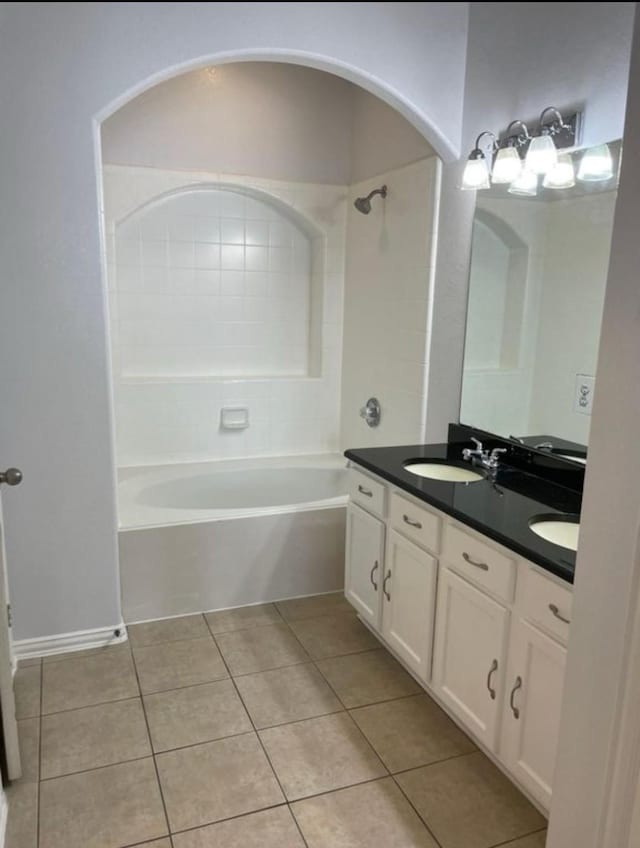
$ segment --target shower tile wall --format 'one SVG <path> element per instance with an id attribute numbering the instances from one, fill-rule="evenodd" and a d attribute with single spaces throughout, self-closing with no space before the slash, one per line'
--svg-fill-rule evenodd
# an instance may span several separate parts
<path id="1" fill-rule="evenodd" d="M 338 441 L 346 188 L 265 180 L 225 175 L 163 171 L 157 169 L 109 166 L 105 167 L 105 196 L 112 347 L 116 408 L 118 464 L 122 466 L 269 454 L 326 452 L 338 449 Z M 173 214 L 162 201 L 140 219 L 134 215 L 116 228 L 116 224 L 151 200 L 181 188 L 221 184 L 265 191 L 312 222 L 318 235 L 312 241 L 270 205 L 233 191 L 215 191 L 219 208 L 215 216 L 210 215 L 212 194 L 208 191 L 185 193 L 182 208 L 172 199 Z M 246 431 L 220 431 L 220 408 L 226 405 L 248 405 L 251 425 Z"/>

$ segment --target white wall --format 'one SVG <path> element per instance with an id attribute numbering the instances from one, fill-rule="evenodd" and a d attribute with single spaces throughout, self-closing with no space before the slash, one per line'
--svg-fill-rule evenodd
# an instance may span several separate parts
<path id="1" fill-rule="evenodd" d="M 122 107 L 102 125 L 103 158 L 105 162 L 170 169 L 210 171 L 306 182 L 345 184 L 350 181 L 350 147 L 354 92 L 358 89 L 342 78 L 303 67 L 264 62 L 220 65 L 213 69 L 204 68 L 176 77 L 149 89 Z M 382 109 L 394 115 L 394 111 L 384 104 Z"/>
<path id="2" fill-rule="evenodd" d="M 350 200 L 366 194 L 382 182 L 388 185 L 387 199 L 373 198 L 371 214 L 364 215 L 356 210 L 351 201 L 348 206 L 345 287 L 344 340 L 341 420 L 341 441 L 345 448 L 389 444 L 416 443 L 423 439 L 430 294 L 432 289 L 433 266 L 432 245 L 440 160 L 432 157 L 354 185 L 350 189 Z M 382 410 L 380 426 L 371 429 L 359 415 L 359 411 L 370 396 L 378 396 Z"/>
<path id="3" fill-rule="evenodd" d="M 464 147 L 470 149 L 476 136 L 483 130 L 503 131 L 514 118 L 535 122 L 543 108 L 552 104 L 561 109 L 571 106 L 584 108 L 584 145 L 589 146 L 621 137 L 624 119 L 634 7 L 632 2 L 592 2 L 579 4 L 563 2 L 495 3 L 475 2 L 470 5 L 464 120 Z"/>
<path id="4" fill-rule="evenodd" d="M 110 261 L 108 265 L 113 368 L 115 386 L 118 466 L 198 461 L 232 457 L 332 452 L 338 448 L 346 203 L 346 187 L 260 179 L 252 177 L 110 165 L 105 170 L 105 207 Z M 139 238 L 120 243 L 128 255 L 119 255 L 118 231 L 130 236 L 132 213 L 159 197 L 191 186 L 220 185 L 257 193 L 308 229 L 314 262 L 305 281 L 298 272 L 198 269 L 185 266 L 185 256 L 179 256 L 180 268 L 171 267 L 171 224 L 180 250 L 189 246 L 189 261 L 193 264 L 200 243 L 191 218 L 162 221 L 162 229 L 143 230 L 157 238 L 146 244 L 161 248 L 166 266 L 152 266 L 149 278 L 140 279 L 140 244 Z M 223 237 L 231 224 L 230 237 L 264 241 L 264 229 L 254 215 L 264 213 L 265 203 L 246 198 L 253 206 L 234 204 L 226 209 L 230 216 L 214 220 L 213 238 Z M 245 431 L 220 429 L 220 413 L 223 406 L 248 406 L 250 425 Z M 250 346 L 251 358 L 241 362 L 237 347 L 244 331 L 248 341 L 255 342 L 261 329 L 270 331 L 257 355 Z M 272 205 L 266 232 L 267 263 L 270 238 L 283 242 L 283 220 Z M 280 358 L 297 333 L 306 343 L 304 363 Z M 150 333 L 156 344 L 143 346 Z M 227 199 L 241 199 L 241 195 L 226 193 Z M 273 249 L 280 254 L 285 248 L 274 244 Z"/>
<path id="5" fill-rule="evenodd" d="M 144 88 L 183 69 L 238 58 L 283 59 L 330 69 L 379 93 L 413 122 L 446 157 L 456 156 L 461 126 L 467 19 L 466 3 L 376 3 L 365 9 L 357 3 L 233 3 L 172 3 L 80 4 L 50 3 L 5 5 L 0 33 L 0 74 L 5 132 L 0 135 L 0 183 L 4 188 L 0 216 L 0 253 L 5 284 L 0 289 L 0 314 L 12 316 L 0 335 L 0 373 L 6 414 L 2 416 L 0 438 L 6 462 L 22 466 L 26 481 L 6 499 L 7 546 L 17 639 L 117 624 L 119 617 L 113 454 L 99 221 L 94 123 Z"/>
<path id="6" fill-rule="evenodd" d="M 638 843 L 628 838 L 640 758 L 638 731 L 638 703 L 637 618 L 639 613 L 640 559 L 640 452 L 638 448 L 638 422 L 640 418 L 640 308 L 638 219 L 640 191 L 640 161 L 637 155 L 623 155 L 600 343 L 588 462 L 586 473 L 563 709 L 547 848 L 634 848 Z M 636 21 L 625 138 L 626 151 L 636 151 L 640 142 L 640 17 Z M 628 716 L 623 709 L 627 694 L 636 692 Z"/>

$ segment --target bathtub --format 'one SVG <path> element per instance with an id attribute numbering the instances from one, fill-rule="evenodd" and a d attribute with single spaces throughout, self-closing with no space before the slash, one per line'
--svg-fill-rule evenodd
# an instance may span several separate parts
<path id="1" fill-rule="evenodd" d="M 344 580 L 344 538 L 347 497 L 345 460 L 341 456 L 325 455 L 224 461 L 119 469 L 118 497 L 120 570 L 123 618 L 128 623 L 340 590 Z"/>

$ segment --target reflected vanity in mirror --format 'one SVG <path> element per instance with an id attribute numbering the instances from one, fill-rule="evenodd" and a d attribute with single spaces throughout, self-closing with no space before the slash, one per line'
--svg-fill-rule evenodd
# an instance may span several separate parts
<path id="1" fill-rule="evenodd" d="M 541 177 L 535 194 L 517 193 L 518 186 L 495 185 L 477 193 L 473 233 L 460 422 L 578 462 L 586 460 L 594 382 L 611 240 L 621 148 L 620 141 L 609 144 L 612 160 L 612 177 L 588 180 L 588 150 L 564 154 L 567 165 L 570 157 L 578 178 L 565 188 L 545 188 Z"/>

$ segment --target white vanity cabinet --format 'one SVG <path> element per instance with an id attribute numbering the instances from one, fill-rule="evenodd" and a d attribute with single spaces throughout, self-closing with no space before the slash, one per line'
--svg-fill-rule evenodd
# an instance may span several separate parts
<path id="1" fill-rule="evenodd" d="M 545 810 L 550 807 L 561 709 L 572 596 L 571 586 L 472 529 L 359 468 L 350 469 L 350 502 L 348 507 L 345 594 L 361 617 L 444 709 L 477 740 L 481 747 Z"/>

